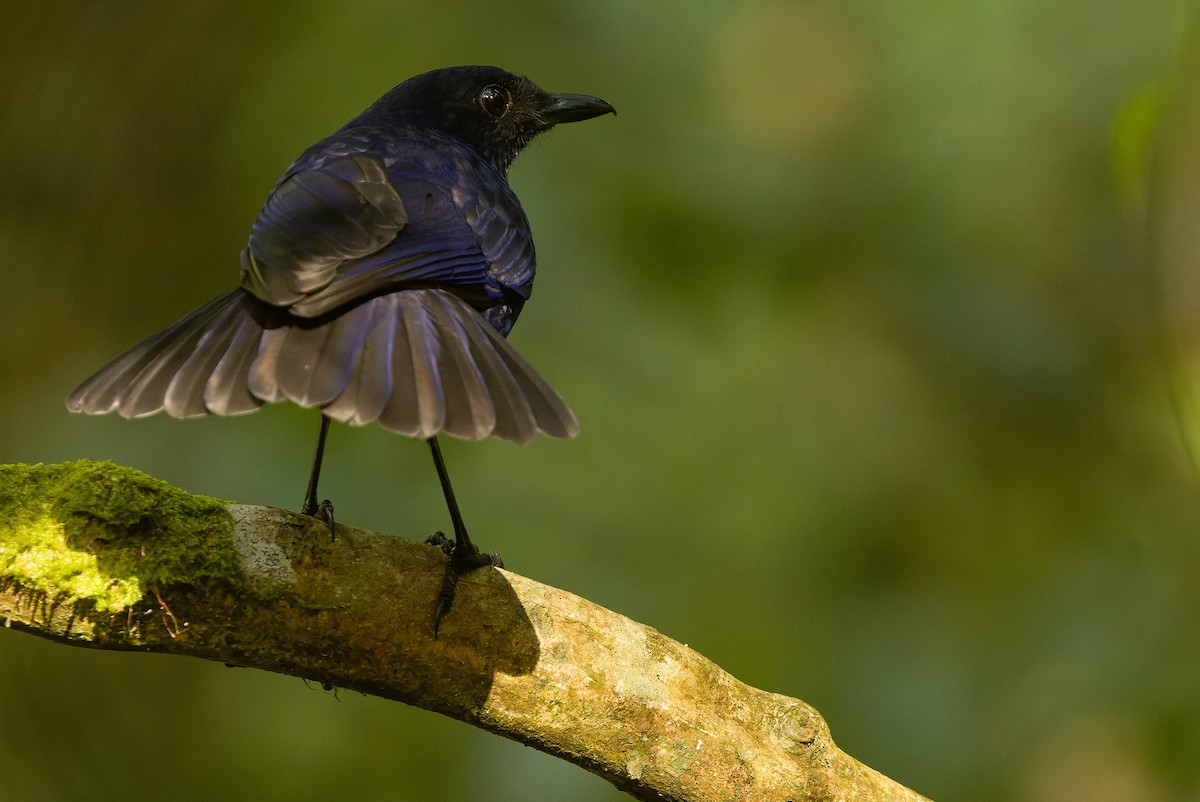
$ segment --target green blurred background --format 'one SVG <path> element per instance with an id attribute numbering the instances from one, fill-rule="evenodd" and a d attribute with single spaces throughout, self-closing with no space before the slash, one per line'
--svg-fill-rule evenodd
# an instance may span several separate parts
<path id="1" fill-rule="evenodd" d="M 582 595 L 686 642 L 751 685 L 808 700 L 825 715 L 840 746 L 866 763 L 938 800 L 1200 800 L 1200 495 L 1188 445 L 1200 442 L 1196 397 L 1200 361 L 1200 99 L 1191 4 L 1179 0 L 824 2 L 406 2 L 142 3 L 6 3 L 0 21 L 0 462 L 114 459 L 203 494 L 294 508 L 300 503 L 317 423 L 314 412 L 274 406 L 244 419 L 187 421 L 73 417 L 62 406 L 67 391 L 104 361 L 238 281 L 237 255 L 264 194 L 293 157 L 410 74 L 456 63 L 498 63 L 552 88 L 604 96 L 621 114 L 552 132 L 519 159 L 511 177 L 537 233 L 541 277 L 512 340 L 577 409 L 584 431 L 577 441 L 445 445 L 470 530 L 517 571 Z M 329 694 L 298 680 L 180 658 L 84 651 L 0 630 L 0 799 L 615 800 L 623 796 L 580 769 L 436 715 L 351 693 Z M 417 539 L 448 524 L 425 447 L 376 428 L 333 430 L 322 487 L 346 521 Z"/>

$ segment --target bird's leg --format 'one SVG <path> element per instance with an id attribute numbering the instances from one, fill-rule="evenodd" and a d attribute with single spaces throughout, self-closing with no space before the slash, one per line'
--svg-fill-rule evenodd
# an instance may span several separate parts
<path id="1" fill-rule="evenodd" d="M 455 537 L 452 541 L 439 532 L 427 539 L 428 543 L 439 546 L 449 557 L 435 615 L 434 634 L 436 638 L 441 621 L 452 605 L 459 576 L 472 570 L 487 565 L 503 567 L 503 563 L 498 554 L 482 553 L 471 541 L 459 510 L 436 436 L 427 439 L 453 525 Z"/>
<path id="2" fill-rule="evenodd" d="M 330 418 L 322 413 L 319 435 L 314 460 L 305 497 L 300 511 L 303 514 L 318 518 L 326 523 L 330 529 L 331 537 L 336 537 L 332 503 L 327 499 L 317 503 L 317 490 L 324 449 L 330 422 Z"/>

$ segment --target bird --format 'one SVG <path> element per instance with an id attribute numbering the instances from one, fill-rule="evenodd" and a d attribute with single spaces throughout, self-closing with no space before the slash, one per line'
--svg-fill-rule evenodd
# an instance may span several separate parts
<path id="1" fill-rule="evenodd" d="M 507 179 L 513 160 L 537 136 L 558 125 L 616 113 L 610 103 L 590 95 L 548 92 L 526 77 L 493 66 L 462 66 L 432 70 L 404 80 L 349 122 L 299 155 L 269 192 L 240 254 L 240 286 L 206 303 L 107 363 L 69 394 L 66 407 L 73 412 L 139 418 L 161 412 L 175 418 L 243 415 L 285 401 L 321 411 L 317 446 L 300 512 L 323 520 L 335 537 L 332 503 L 316 500 L 325 444 L 331 420 L 359 427 L 373 422 L 396 433 L 427 441 L 453 527 L 453 540 L 440 532 L 428 539 L 448 555 L 434 615 L 434 636 L 452 605 L 458 576 L 485 565 L 503 566 L 498 555 L 479 551 L 463 522 L 438 441 L 439 433 L 471 441 L 492 437 L 525 444 L 539 432 L 555 438 L 574 438 L 580 427 L 573 410 L 506 339 L 531 295 L 537 261 L 529 222 Z"/>

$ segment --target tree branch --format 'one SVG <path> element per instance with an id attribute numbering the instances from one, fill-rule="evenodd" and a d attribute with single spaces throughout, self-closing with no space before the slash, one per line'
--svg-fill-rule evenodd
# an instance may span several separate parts
<path id="1" fill-rule="evenodd" d="M 432 547 L 338 523 L 336 539 L 315 519 L 268 507 L 229 504 L 188 494 L 144 474 L 107 463 L 79 462 L 50 466 L 0 465 L 0 617 L 7 626 L 75 645 L 181 654 L 293 675 L 434 710 L 558 756 L 591 771 L 641 800 L 920 800 L 919 796 L 839 751 L 819 713 L 804 702 L 748 687 L 687 647 L 641 624 L 567 593 L 503 570 L 487 568 L 465 575 L 437 640 L 433 640 L 433 612 L 444 569 L 444 554 Z"/>

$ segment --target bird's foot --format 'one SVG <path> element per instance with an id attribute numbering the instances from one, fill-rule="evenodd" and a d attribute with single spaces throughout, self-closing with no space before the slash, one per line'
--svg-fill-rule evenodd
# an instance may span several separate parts
<path id="1" fill-rule="evenodd" d="M 311 500 L 306 500 L 302 506 L 300 513 L 315 518 L 325 523 L 329 528 L 331 535 L 331 540 L 336 540 L 336 534 L 334 516 L 334 510 L 331 500 L 325 499 L 318 504 Z"/>
<path id="2" fill-rule="evenodd" d="M 442 618 L 451 610 L 459 577 L 475 569 L 486 566 L 505 567 L 499 554 L 482 552 L 468 540 L 464 548 L 460 548 L 456 541 L 447 537 L 443 532 L 439 531 L 426 539 L 425 543 L 439 547 L 447 556 L 448 560 L 435 614 L 434 635 L 436 640 Z"/>

